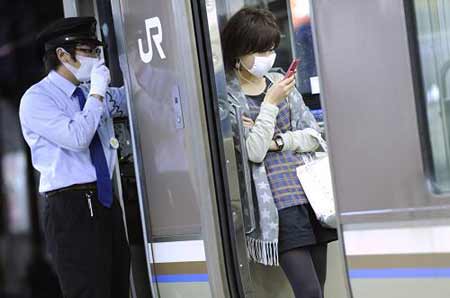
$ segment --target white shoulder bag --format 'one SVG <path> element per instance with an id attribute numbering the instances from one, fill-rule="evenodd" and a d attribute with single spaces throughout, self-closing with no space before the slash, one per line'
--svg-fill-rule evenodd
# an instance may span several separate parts
<path id="1" fill-rule="evenodd" d="M 308 128 L 304 131 L 316 139 L 322 147 L 325 153 L 318 152 L 316 158 L 308 160 L 308 158 L 303 158 L 304 164 L 297 168 L 297 174 L 309 202 L 322 226 L 329 228 L 337 228 L 336 217 L 336 213 L 333 194 L 330 168 L 326 142 L 324 141 L 319 132 Z"/>

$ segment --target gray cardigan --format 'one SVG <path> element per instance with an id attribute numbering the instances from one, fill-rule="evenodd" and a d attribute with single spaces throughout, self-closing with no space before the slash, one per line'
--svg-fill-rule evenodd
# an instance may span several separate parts
<path id="1" fill-rule="evenodd" d="M 229 108 L 237 154 L 243 162 L 239 169 L 246 179 L 242 183 L 242 187 L 245 191 L 246 200 L 253 202 L 256 221 L 256 227 L 247 233 L 247 245 L 250 258 L 255 261 L 267 265 L 278 265 L 278 213 L 271 193 L 265 168 L 263 162 L 267 149 L 248 148 L 248 144 L 253 147 L 259 142 L 257 137 L 249 143 L 249 137 L 252 133 L 250 129 L 244 127 L 241 118 L 242 114 L 249 114 L 249 109 L 246 97 L 241 88 L 237 76 L 229 76 L 227 82 L 227 89 Z M 305 104 L 300 93 L 294 88 L 287 98 L 291 113 L 291 124 L 293 133 L 308 128 L 320 131 L 319 127 L 314 117 Z M 271 133 L 267 131 L 279 110 L 276 106 L 271 105 L 261 109 L 262 122 L 267 122 L 258 124 L 258 118 L 255 124 L 260 126 L 260 134 Z M 308 144 L 303 142 L 316 142 L 306 137 L 297 151 L 310 151 L 301 149 L 309 146 L 312 152 L 316 147 L 316 143 Z M 282 79 L 283 75 L 276 72 L 268 73 L 268 78 L 274 83 Z M 293 134 L 288 134 L 283 137 L 286 143 L 292 142 Z M 253 182 L 256 198 L 253 197 L 252 185 L 248 184 Z M 292 150 L 295 146 L 291 144 L 285 149 Z M 304 137 L 299 133 L 295 137 Z"/>

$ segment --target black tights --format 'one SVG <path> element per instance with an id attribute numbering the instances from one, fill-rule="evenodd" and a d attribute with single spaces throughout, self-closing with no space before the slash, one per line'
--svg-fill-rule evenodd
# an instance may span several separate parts
<path id="1" fill-rule="evenodd" d="M 327 264 L 327 244 L 318 245 L 305 247 L 301 247 L 289 250 L 280 254 L 280 264 L 288 279 L 294 292 L 296 298 L 324 298 L 324 287 L 326 278 Z"/>

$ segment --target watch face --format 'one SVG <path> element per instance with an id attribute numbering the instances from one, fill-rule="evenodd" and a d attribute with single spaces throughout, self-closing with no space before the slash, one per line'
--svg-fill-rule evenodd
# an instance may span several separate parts
<path id="1" fill-rule="evenodd" d="M 283 143 L 283 141 L 281 137 L 277 137 L 276 139 L 276 143 L 279 145 L 282 145 Z"/>
<path id="2" fill-rule="evenodd" d="M 278 147 L 280 147 L 284 146 L 284 143 L 282 138 L 281 137 L 277 137 L 275 140 L 276 143 Z"/>

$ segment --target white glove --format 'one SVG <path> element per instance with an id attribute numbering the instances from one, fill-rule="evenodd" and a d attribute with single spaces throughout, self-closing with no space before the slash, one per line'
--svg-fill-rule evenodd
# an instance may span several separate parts
<path id="1" fill-rule="evenodd" d="M 110 73 L 109 69 L 105 66 L 104 61 L 105 60 L 101 59 L 93 66 L 91 73 L 91 85 L 89 95 L 98 95 L 104 97 L 105 97 L 106 91 L 111 80 Z"/>

